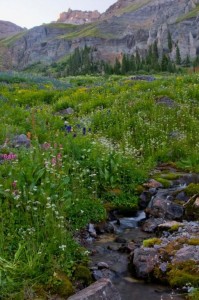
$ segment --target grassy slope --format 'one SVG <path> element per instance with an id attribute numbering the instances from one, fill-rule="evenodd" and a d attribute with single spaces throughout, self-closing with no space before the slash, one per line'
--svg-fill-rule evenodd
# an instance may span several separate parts
<path id="1" fill-rule="evenodd" d="M 177 19 L 176 22 L 177 23 L 190 19 L 196 17 L 199 13 L 199 4 L 197 4 L 197 5 L 194 9 L 182 16 Z"/>

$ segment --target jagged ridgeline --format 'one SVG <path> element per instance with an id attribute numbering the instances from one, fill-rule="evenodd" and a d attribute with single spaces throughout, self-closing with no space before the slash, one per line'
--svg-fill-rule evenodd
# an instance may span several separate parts
<path id="1" fill-rule="evenodd" d="M 89 12 L 90 19 L 84 22 L 84 16 L 79 11 L 81 18 L 80 22 L 76 19 L 75 24 L 70 24 L 71 20 L 72 11 L 60 14 L 67 19 L 60 18 L 55 22 L 35 27 L 29 30 L 18 28 L 10 34 L 1 34 L 0 47 L 0 68 L 22 70 L 27 68 L 32 70 L 45 69 L 50 65 L 55 72 L 54 66 L 57 64 L 64 69 L 64 73 L 71 74 L 71 61 L 79 56 L 84 56 L 83 60 L 90 60 L 91 67 L 86 66 L 85 61 L 82 67 L 78 67 L 79 74 L 100 72 L 110 72 L 123 73 L 126 68 L 133 71 L 133 67 L 126 67 L 132 59 L 139 55 L 141 62 L 141 66 L 137 63 L 135 69 L 151 69 L 151 64 L 154 70 L 174 70 L 174 62 L 178 65 L 182 64 L 189 65 L 191 61 L 195 60 L 199 53 L 199 34 L 197 30 L 199 23 L 198 12 L 199 14 L 199 0 L 184 0 L 180 1 L 172 0 L 119 0 L 104 13 L 102 14 L 95 13 L 95 17 Z M 68 61 L 68 68 L 62 67 Z M 155 64 L 153 59 L 156 58 Z"/>

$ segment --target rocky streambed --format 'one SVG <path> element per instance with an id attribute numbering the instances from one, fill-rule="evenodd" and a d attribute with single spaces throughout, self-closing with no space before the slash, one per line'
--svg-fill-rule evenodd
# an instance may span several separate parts
<path id="1" fill-rule="evenodd" d="M 109 278 L 120 293 L 120 297 L 124 300 L 129 299 L 163 300 L 172 299 L 177 300 L 184 299 L 185 295 L 193 290 L 194 286 L 198 286 L 199 276 L 199 175 L 182 172 L 168 165 L 162 165 L 153 172 L 152 177 L 148 182 L 139 187 L 140 195 L 140 211 L 131 217 L 126 217 L 119 214 L 119 212 L 115 212 L 115 219 L 103 224 L 93 225 L 88 226 L 87 238 L 84 243 L 90 252 L 90 269 L 95 280 L 97 281 L 105 278 Z M 102 297 L 95 296 L 87 299 L 110 299 L 105 292 L 106 296 Z M 76 299 L 85 299 L 80 297 Z"/>

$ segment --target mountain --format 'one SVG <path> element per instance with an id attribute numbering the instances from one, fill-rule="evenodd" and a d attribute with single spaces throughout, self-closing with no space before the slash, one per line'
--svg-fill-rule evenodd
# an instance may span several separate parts
<path id="1" fill-rule="evenodd" d="M 24 29 L 18 26 L 13 23 L 6 21 L 4 21 L 0 20 L 0 39 L 3 38 L 4 38 L 18 34 L 20 32 L 24 31 Z"/>
<path id="2" fill-rule="evenodd" d="M 95 58 L 113 62 L 116 57 L 120 58 L 122 53 L 131 54 L 137 51 L 142 55 L 145 55 L 146 51 L 151 44 L 157 41 L 159 51 L 170 54 L 171 58 L 175 58 L 177 45 L 180 50 L 181 57 L 184 58 L 188 55 L 192 58 L 199 54 L 199 0 L 119 0 L 104 13 L 100 15 L 95 22 L 78 25 L 61 23 L 56 22 L 36 27 L 9 38 L 1 40 L 0 44 L 0 48 L 6 49 L 5 57 L 0 59 L 3 68 L 3 61 L 12 68 L 23 69 L 33 64 L 40 62 L 47 65 L 66 58 L 78 47 L 83 48 L 85 45 L 96 48 Z M 172 40 L 172 49 L 169 49 L 168 42 L 168 35 L 170 35 Z"/>

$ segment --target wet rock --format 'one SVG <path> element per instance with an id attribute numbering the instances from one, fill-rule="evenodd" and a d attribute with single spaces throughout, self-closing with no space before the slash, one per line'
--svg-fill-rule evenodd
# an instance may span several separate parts
<path id="1" fill-rule="evenodd" d="M 165 221 L 164 220 L 163 218 L 151 218 L 147 220 L 143 223 L 142 228 L 143 231 L 146 232 L 152 233 L 153 232 L 159 227 L 157 226 L 161 224 Z"/>
<path id="2" fill-rule="evenodd" d="M 10 146 L 14 148 L 18 148 L 22 147 L 29 148 L 31 144 L 30 140 L 29 140 L 25 134 L 20 134 L 22 135 L 18 135 L 13 138 L 10 142 Z"/>
<path id="3" fill-rule="evenodd" d="M 164 186 L 159 182 L 154 179 L 150 179 L 148 182 L 143 184 L 144 187 L 151 188 L 160 188 Z"/>
<path id="4" fill-rule="evenodd" d="M 97 266 L 99 270 L 104 269 L 109 269 L 109 265 L 107 263 L 103 262 L 99 262 L 97 265 Z"/>
<path id="5" fill-rule="evenodd" d="M 136 244 L 133 242 L 129 242 L 129 243 L 121 245 L 121 247 L 119 249 L 120 252 L 129 254 L 133 252 L 136 248 Z"/>
<path id="6" fill-rule="evenodd" d="M 108 244 L 107 249 L 114 251 L 119 251 L 119 250 L 121 246 L 117 244 L 115 245 L 114 243 L 113 245 L 109 245 Z"/>
<path id="7" fill-rule="evenodd" d="M 99 270 L 99 269 L 97 270 L 93 270 L 92 274 L 94 279 L 97 280 L 101 279 L 102 278 L 107 278 L 111 279 L 111 280 L 115 278 L 116 275 L 114 271 L 112 271 L 109 269 L 103 269 Z"/>
<path id="8" fill-rule="evenodd" d="M 157 263 L 158 257 L 158 252 L 156 249 L 152 248 L 139 248 L 135 249 L 133 257 L 133 267 L 135 271 L 135 273 L 138 278 L 147 279 L 148 279 L 153 272 L 154 268 Z"/>
<path id="9" fill-rule="evenodd" d="M 159 195 L 159 193 L 154 197 L 150 203 L 150 207 L 146 208 L 145 212 L 146 212 L 147 215 L 150 216 L 157 218 L 165 218 L 171 220 L 177 220 L 181 219 L 184 213 L 184 209 L 183 206 L 176 204 L 172 202 L 173 198 L 173 197 L 168 194 L 162 194 L 162 191 Z"/>
<path id="10" fill-rule="evenodd" d="M 117 238 L 116 236 L 115 242 L 118 243 L 126 243 L 127 241 L 127 240 L 123 238 L 118 236 Z"/>
<path id="11" fill-rule="evenodd" d="M 106 300 L 112 299 L 117 300 L 121 300 L 121 297 L 119 293 L 110 280 L 106 278 L 102 278 L 88 287 L 84 289 L 76 294 L 68 298 L 68 300 L 97 300 L 101 299 Z"/>
<path id="12" fill-rule="evenodd" d="M 107 233 L 113 233 L 115 232 L 115 228 L 113 224 L 108 222 L 102 222 L 96 225 L 95 226 L 95 227 L 97 234 L 102 234 L 106 232 Z"/>
<path id="13" fill-rule="evenodd" d="M 145 192 L 142 192 L 139 198 L 140 199 L 139 202 L 139 206 L 141 209 L 145 209 L 148 205 L 151 199 L 152 194 L 148 191 L 143 191 Z M 150 190 L 154 189 L 155 188 L 151 188 Z"/>
<path id="14" fill-rule="evenodd" d="M 175 204 L 171 202 L 167 202 L 167 210 L 165 216 L 166 218 L 174 220 L 178 220 L 182 219 L 184 212 L 184 208 L 181 206 L 177 204 Z"/>
<path id="15" fill-rule="evenodd" d="M 88 226 L 88 231 L 91 237 L 97 238 L 95 237 L 97 237 L 97 235 L 94 225 L 90 223 Z"/>
<path id="16" fill-rule="evenodd" d="M 191 173 L 190 174 L 186 174 L 181 178 L 180 179 L 180 183 L 186 185 L 190 185 L 188 184 L 195 183 L 195 184 L 199 183 L 199 174 Z"/>
<path id="17" fill-rule="evenodd" d="M 188 197 L 184 191 L 179 192 L 176 196 L 176 200 L 182 201 L 183 202 L 187 202 L 189 198 L 189 195 Z"/>

